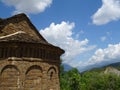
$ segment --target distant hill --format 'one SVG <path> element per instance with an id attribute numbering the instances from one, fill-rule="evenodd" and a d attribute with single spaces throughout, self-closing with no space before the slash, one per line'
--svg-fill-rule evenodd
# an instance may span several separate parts
<path id="1" fill-rule="evenodd" d="M 113 67 L 119 70 L 120 70 L 120 62 L 116 62 L 116 63 L 109 64 L 104 66 L 100 66 L 90 69 L 87 70 L 82 72 L 83 73 L 87 71 L 95 71 L 99 72 L 103 71 L 108 67 Z M 75 68 L 67 64 L 63 63 L 62 65 L 64 66 L 64 70 L 67 71 L 72 70 L 70 69 Z M 86 67 L 89 68 L 90 68 L 90 66 Z M 78 68 L 78 70 L 79 70 L 79 69 Z"/>
<path id="2" fill-rule="evenodd" d="M 118 68 L 120 67 L 120 62 L 116 62 L 118 63 L 113 63 L 106 66 L 110 66 Z"/>
<path id="3" fill-rule="evenodd" d="M 101 73 L 102 72 L 106 74 L 108 73 L 112 74 L 116 74 L 116 75 L 120 76 L 120 62 L 116 62 L 118 63 L 114 63 L 101 67 L 97 68 L 93 68 L 93 69 L 83 72 L 83 73 L 87 72 L 91 72 L 95 71 L 96 72 L 100 72 Z"/>
<path id="4" fill-rule="evenodd" d="M 64 66 L 64 70 L 67 71 L 72 69 L 73 67 L 67 64 L 63 63 L 62 65 Z"/>

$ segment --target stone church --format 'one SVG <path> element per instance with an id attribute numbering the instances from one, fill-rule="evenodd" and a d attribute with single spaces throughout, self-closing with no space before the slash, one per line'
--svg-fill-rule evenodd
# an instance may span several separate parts
<path id="1" fill-rule="evenodd" d="M 9 18 L 3 19 L 0 18 L 0 90 L 60 90 L 59 79 L 60 61 L 60 56 L 65 52 L 61 48 L 54 46 L 46 41 L 40 34 L 25 14 L 19 14 Z"/>

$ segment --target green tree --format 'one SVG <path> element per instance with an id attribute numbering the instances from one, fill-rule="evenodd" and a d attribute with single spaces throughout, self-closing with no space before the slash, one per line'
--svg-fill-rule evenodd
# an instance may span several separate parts
<path id="1" fill-rule="evenodd" d="M 79 71 L 75 68 L 72 69 L 66 72 L 65 73 L 64 69 L 62 65 L 61 67 L 60 71 L 61 69 L 60 76 L 60 84 L 61 90 L 80 90 L 80 76 Z"/>
<path id="2" fill-rule="evenodd" d="M 80 90 L 80 79 L 81 79 L 79 71 L 75 68 L 74 68 L 69 71 L 68 72 L 69 77 L 70 81 L 70 89 L 73 90 Z"/>
<path id="3" fill-rule="evenodd" d="M 99 72 L 97 69 L 95 70 L 85 72 L 81 74 L 79 72 L 76 68 L 74 68 L 70 70 L 65 72 L 64 69 L 63 65 L 61 68 L 60 79 L 60 81 L 61 85 L 60 83 L 61 90 L 120 90 L 120 76 L 119 76 L 115 74 L 107 73 L 109 74 L 102 73 L 104 72 L 104 68 L 103 70 L 99 70 Z"/>

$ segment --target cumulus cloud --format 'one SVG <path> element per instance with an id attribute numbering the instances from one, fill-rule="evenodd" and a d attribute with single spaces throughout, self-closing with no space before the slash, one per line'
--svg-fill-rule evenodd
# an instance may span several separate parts
<path id="1" fill-rule="evenodd" d="M 109 44 L 107 48 L 103 49 L 100 49 L 96 50 L 95 54 L 90 58 L 88 62 L 90 63 L 88 64 L 94 64 L 104 62 L 113 62 L 111 63 L 115 62 L 120 61 L 120 43 L 114 45 L 110 44 Z"/>
<path id="2" fill-rule="evenodd" d="M 87 39 L 85 39 L 81 41 L 77 40 L 72 37 L 73 33 L 73 31 L 72 31 L 75 26 L 75 23 L 71 23 L 63 21 L 64 22 L 62 22 L 59 24 L 51 23 L 50 26 L 44 29 L 41 29 L 40 32 L 48 41 L 48 42 L 53 44 L 54 45 L 58 46 L 65 50 L 65 54 L 63 56 L 64 63 L 70 63 L 70 61 L 74 60 L 74 58 L 82 53 L 90 50 L 94 48 L 94 46 L 88 46 L 88 45 L 89 40 Z"/>
<path id="3" fill-rule="evenodd" d="M 9 6 L 13 6 L 15 9 L 14 13 L 13 11 L 14 15 L 16 13 L 22 13 L 20 12 L 31 14 L 35 14 L 43 12 L 44 10 L 52 4 L 52 0 L 2 0 L 2 2 Z"/>
<path id="4" fill-rule="evenodd" d="M 120 0 L 102 0 L 102 5 L 92 17 L 93 23 L 93 24 L 100 25 L 106 24 L 112 21 L 119 20 L 120 18 Z"/>
<path id="5" fill-rule="evenodd" d="M 107 48 L 103 49 L 97 49 L 93 55 L 86 61 L 82 61 L 78 62 L 77 67 L 80 71 L 83 71 L 88 70 L 93 68 L 98 67 L 104 66 L 112 63 L 120 62 L 120 43 L 116 44 L 112 45 L 114 44 L 109 44 Z"/>

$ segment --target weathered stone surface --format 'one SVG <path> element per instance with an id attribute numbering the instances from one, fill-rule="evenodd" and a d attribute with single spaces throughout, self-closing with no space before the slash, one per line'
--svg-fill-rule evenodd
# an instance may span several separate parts
<path id="1" fill-rule="evenodd" d="M 0 90 L 60 90 L 59 81 L 59 71 L 60 59 L 60 55 L 64 53 L 64 51 L 58 47 L 56 47 L 50 44 L 40 35 L 36 29 L 31 23 L 29 19 L 23 14 L 19 14 L 7 19 L 1 19 L 0 22 Z"/>

